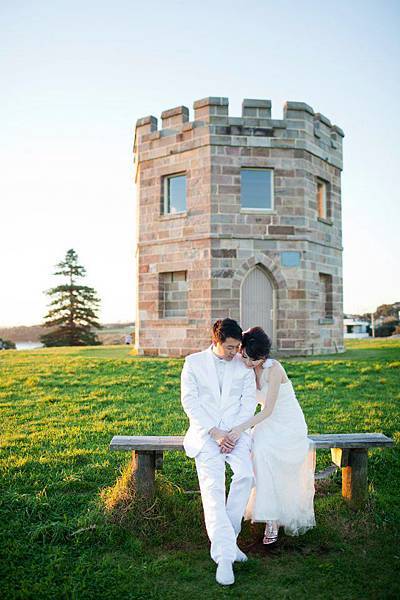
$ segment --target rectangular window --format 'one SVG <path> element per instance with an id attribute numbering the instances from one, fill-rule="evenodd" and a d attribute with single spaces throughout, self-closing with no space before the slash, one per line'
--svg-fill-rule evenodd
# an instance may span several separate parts
<path id="1" fill-rule="evenodd" d="M 178 271 L 176 272 L 170 272 L 160 273 L 159 285 L 160 299 L 160 318 L 186 317 L 187 313 L 187 271 Z"/>
<path id="2" fill-rule="evenodd" d="M 243 168 L 241 170 L 241 208 L 257 210 L 273 210 L 273 169 Z"/>
<path id="3" fill-rule="evenodd" d="M 164 214 L 172 214 L 184 212 L 186 211 L 186 174 L 179 174 L 177 175 L 166 176 L 164 179 Z"/>
<path id="4" fill-rule="evenodd" d="M 317 203 L 318 217 L 326 220 L 330 218 L 329 195 L 329 184 L 321 179 L 317 179 Z"/>
<path id="5" fill-rule="evenodd" d="M 331 320 L 333 317 L 333 310 L 332 287 L 332 276 L 328 274 L 321 273 L 319 274 L 320 286 L 321 308 L 321 318 Z"/>

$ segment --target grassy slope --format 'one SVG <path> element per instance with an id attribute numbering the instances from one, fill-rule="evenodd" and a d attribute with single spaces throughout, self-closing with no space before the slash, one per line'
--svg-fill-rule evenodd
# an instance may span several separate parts
<path id="1" fill-rule="evenodd" d="M 158 474 L 158 501 L 138 520 L 139 509 L 110 514 L 107 509 L 115 491 L 115 483 L 129 462 L 128 454 L 110 453 L 107 449 L 112 434 L 182 434 L 188 424 L 179 404 L 180 360 L 134 358 L 127 346 L 74 349 L 46 349 L 27 352 L 0 352 L 0 421 L 2 430 L 0 520 L 1 575 L 4 598 L 97 598 L 104 595 L 125 598 L 203 598 L 246 597 L 305 598 L 394 598 L 400 595 L 395 576 L 400 560 L 398 548 L 400 478 L 398 444 L 400 440 L 399 403 L 400 340 L 384 340 L 352 342 L 346 354 L 284 362 L 293 381 L 312 432 L 381 431 L 396 438 L 397 448 L 371 451 L 369 465 L 370 499 L 365 511 L 354 515 L 343 504 L 338 476 L 319 486 L 316 498 L 317 528 L 299 538 L 282 538 L 279 548 L 265 556 L 256 541 L 260 530 L 245 524 L 240 544 L 250 551 L 250 562 L 237 567 L 237 582 L 233 589 L 217 588 L 203 528 L 199 495 L 184 492 L 198 489 L 194 464 L 181 453 L 167 454 L 163 472 Z M 329 454 L 318 453 L 318 469 L 329 463 Z"/>

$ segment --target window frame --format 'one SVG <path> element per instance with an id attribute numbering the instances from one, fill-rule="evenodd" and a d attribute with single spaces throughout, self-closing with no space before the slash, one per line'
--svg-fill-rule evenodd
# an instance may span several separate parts
<path id="1" fill-rule="evenodd" d="M 333 292 L 333 283 L 334 283 L 332 274 L 324 272 L 319 272 L 319 294 L 322 295 L 321 283 L 324 282 L 324 296 L 323 313 L 324 314 L 320 315 L 319 322 L 321 324 L 333 324 L 334 320 Z"/>
<path id="2" fill-rule="evenodd" d="M 274 194 L 274 167 L 261 167 L 245 166 L 241 166 L 240 171 L 240 211 L 244 213 L 248 212 L 251 213 L 260 213 L 264 214 L 268 213 L 272 213 L 275 211 Z M 267 171 L 271 172 L 270 185 L 271 208 L 249 207 L 242 207 L 242 171 L 250 171 Z"/>
<path id="3" fill-rule="evenodd" d="M 326 224 L 332 225 L 331 197 L 330 182 L 322 178 L 317 176 L 316 179 L 316 192 L 317 212 L 317 216 L 318 220 Z M 320 209 L 319 186 L 323 186 L 325 193 L 325 215 L 321 214 Z"/>
<path id="4" fill-rule="evenodd" d="M 159 284 L 159 309 L 158 311 L 160 320 L 164 321 L 168 320 L 181 321 L 186 321 L 188 317 L 188 270 L 182 270 L 178 271 L 171 271 L 159 272 L 158 278 Z M 172 315 L 167 314 L 165 285 L 175 283 L 177 282 L 186 282 L 186 287 L 185 291 L 186 295 L 186 305 L 184 314 Z"/>
<path id="5" fill-rule="evenodd" d="M 182 215 L 187 212 L 187 173 L 185 170 L 184 172 L 172 173 L 173 174 L 164 175 L 162 179 L 162 189 L 163 197 L 161 205 L 162 209 L 162 216 L 167 216 Z M 169 180 L 179 177 L 185 177 L 185 209 L 180 211 L 172 212 L 166 209 L 170 208 L 169 185 Z"/>

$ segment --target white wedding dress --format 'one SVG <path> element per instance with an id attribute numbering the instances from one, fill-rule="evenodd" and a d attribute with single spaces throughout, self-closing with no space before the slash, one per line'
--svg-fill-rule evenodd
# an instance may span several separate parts
<path id="1" fill-rule="evenodd" d="M 245 519 L 255 522 L 277 521 L 278 525 L 284 527 L 285 533 L 291 535 L 302 534 L 315 525 L 313 502 L 314 494 L 315 453 L 307 436 L 307 427 L 302 410 L 295 395 L 292 383 L 288 381 L 280 386 L 277 400 L 271 415 L 255 426 L 252 431 L 252 456 L 255 478 L 255 485 L 252 489 L 245 513 Z M 273 363 L 271 359 L 264 362 L 260 385 L 261 389 L 257 391 L 257 399 L 263 409 L 265 404 L 268 386 L 268 372 Z"/>

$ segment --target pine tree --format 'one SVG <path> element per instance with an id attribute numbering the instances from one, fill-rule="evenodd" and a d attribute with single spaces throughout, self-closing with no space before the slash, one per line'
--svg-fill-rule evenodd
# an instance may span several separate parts
<path id="1" fill-rule="evenodd" d="M 46 346 L 73 346 L 96 345 L 101 344 L 93 330 L 101 328 L 97 315 L 99 300 L 93 288 L 77 284 L 77 279 L 85 277 L 86 269 L 78 263 L 78 254 L 71 248 L 66 254 L 64 261 L 57 264 L 54 275 L 68 277 L 67 282 L 45 292 L 51 299 L 48 313 L 45 317 L 44 327 L 52 328 L 50 332 L 41 336 L 40 340 Z"/>

